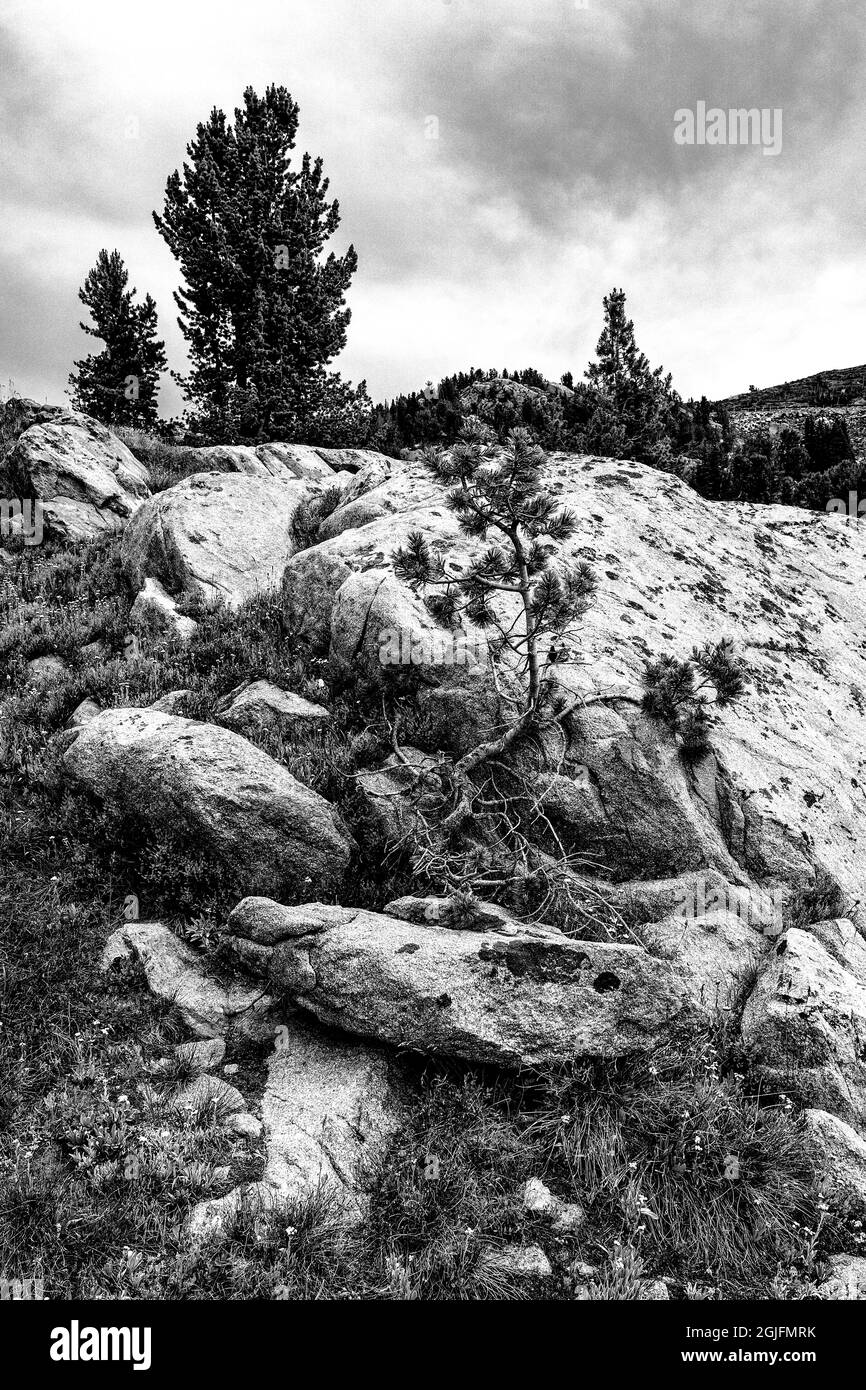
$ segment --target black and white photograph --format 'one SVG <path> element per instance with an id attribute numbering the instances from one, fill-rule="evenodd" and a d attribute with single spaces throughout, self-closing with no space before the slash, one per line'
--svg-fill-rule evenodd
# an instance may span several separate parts
<path id="1" fill-rule="evenodd" d="M 602 1336 L 624 1370 L 732 1363 L 824 1370 L 854 1339 L 866 1288 L 866 223 L 866 10 L 851 0 L 474 0 L 0 0 L 0 1328 L 29 1371 L 218 1375 L 242 1349 L 356 1330 L 445 1352 L 443 1315 L 393 1304 L 451 1304 L 453 1324 L 484 1338 L 499 1303 L 545 1320 L 544 1343 Z"/>

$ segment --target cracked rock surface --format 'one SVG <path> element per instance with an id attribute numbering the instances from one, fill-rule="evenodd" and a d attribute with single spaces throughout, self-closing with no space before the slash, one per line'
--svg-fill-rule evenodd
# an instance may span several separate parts
<path id="1" fill-rule="evenodd" d="M 746 1005 L 742 1023 L 743 1040 L 755 1064 L 763 1071 L 768 1086 L 783 1093 L 795 1085 L 810 1106 L 831 1112 L 852 1125 L 866 1126 L 866 975 L 852 972 L 832 956 L 815 932 L 792 928 L 779 940 Z"/>

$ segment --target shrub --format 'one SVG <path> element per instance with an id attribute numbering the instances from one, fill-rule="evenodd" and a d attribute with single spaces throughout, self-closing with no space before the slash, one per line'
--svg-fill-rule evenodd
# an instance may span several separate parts
<path id="1" fill-rule="evenodd" d="M 343 500 L 343 493 L 338 484 L 328 487 L 308 500 L 302 501 L 295 511 L 292 522 L 292 529 L 296 552 L 307 549 L 320 542 L 320 529 L 325 520 L 340 506 Z"/>
<path id="2" fill-rule="evenodd" d="M 126 427 L 118 427 L 114 431 L 136 457 L 148 470 L 152 492 L 158 493 L 194 474 L 202 471 L 215 472 L 231 471 L 228 466 L 209 460 L 204 464 L 200 455 L 195 448 L 172 444 L 154 434 Z"/>
<path id="3" fill-rule="evenodd" d="M 709 752 L 713 705 L 722 708 L 739 700 L 746 691 L 746 669 L 743 660 L 734 655 L 732 641 L 723 639 L 717 643 L 694 648 L 691 660 L 680 661 L 668 654 L 646 664 L 644 675 L 645 692 L 641 706 L 649 716 L 664 723 L 679 740 L 681 755 L 688 762 L 697 761 Z M 712 699 L 707 691 L 708 687 L 714 687 L 715 695 Z M 696 684 L 697 673 L 705 678 Z"/>

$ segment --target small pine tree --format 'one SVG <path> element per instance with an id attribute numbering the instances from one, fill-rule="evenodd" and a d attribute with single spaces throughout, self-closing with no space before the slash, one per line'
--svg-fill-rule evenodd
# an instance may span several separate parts
<path id="1" fill-rule="evenodd" d="M 124 424 L 139 427 L 152 427 L 156 424 L 159 374 L 167 368 L 164 343 L 157 339 L 157 311 L 155 302 L 148 293 L 140 304 L 135 303 L 136 288 L 128 289 L 128 273 L 119 252 L 102 249 L 78 296 L 90 313 L 94 325 L 80 324 L 84 332 L 103 341 L 106 347 L 100 352 L 75 362 L 69 378 L 70 392 L 74 407 L 110 425 Z"/>
<path id="2" fill-rule="evenodd" d="M 741 699 L 747 687 L 747 672 L 743 659 L 734 655 L 733 643 L 725 638 L 715 644 L 707 643 L 701 648 L 694 647 L 690 660 L 680 661 L 668 654 L 646 664 L 643 681 L 645 690 L 641 706 L 649 716 L 663 722 L 680 741 L 680 751 L 685 761 L 697 761 L 709 751 L 713 718 L 712 706 L 725 707 Z M 710 686 L 716 691 L 712 700 L 707 691 Z M 696 683 L 696 673 L 702 674 L 704 679 Z"/>
<path id="3" fill-rule="evenodd" d="M 476 769 L 502 753 L 528 729 L 548 718 L 560 717 L 547 669 L 567 657 L 567 632 L 585 610 L 597 586 L 593 572 L 583 563 L 553 567 L 553 544 L 567 540 L 574 530 L 574 518 L 566 511 L 556 511 L 556 502 L 543 490 L 544 454 L 524 430 L 513 430 L 507 457 L 496 461 L 476 436 L 461 440 L 450 454 L 430 452 L 426 460 L 439 481 L 449 486 L 448 501 L 466 535 L 484 541 L 492 531 L 497 538 L 462 574 L 449 574 L 443 553 L 432 549 L 421 533 L 413 533 L 394 556 L 394 572 L 418 590 L 434 587 L 442 591 L 427 600 L 438 622 L 455 622 L 461 614 L 492 634 L 491 649 L 507 649 L 518 658 L 525 677 L 524 710 L 499 736 L 476 745 L 449 768 L 457 803 L 437 830 L 453 834 L 472 818 L 478 788 L 471 778 Z M 503 626 L 493 600 L 502 592 L 519 597 L 522 624 Z"/>
<path id="4" fill-rule="evenodd" d="M 542 488 L 546 456 L 523 429 L 511 433 L 508 455 L 501 461 L 492 460 L 478 441 L 463 440 L 449 453 L 433 453 L 428 460 L 437 479 L 449 487 L 448 501 L 466 535 L 485 542 L 491 532 L 497 537 L 460 575 L 449 574 L 443 553 L 432 549 L 421 533 L 413 533 L 394 556 L 395 573 L 418 589 L 437 588 L 441 591 L 428 599 L 428 608 L 439 623 L 454 623 L 462 613 L 473 624 L 493 633 L 493 650 L 507 648 L 519 657 L 526 677 L 525 717 L 537 715 L 545 694 L 547 667 L 561 658 L 559 648 L 576 621 L 584 614 L 597 585 L 593 572 L 584 562 L 553 567 L 553 548 L 573 535 L 576 519 L 566 510 L 557 510 L 557 502 Z M 522 624 L 516 631 L 502 625 L 493 602 L 498 593 L 515 594 L 521 603 Z"/>

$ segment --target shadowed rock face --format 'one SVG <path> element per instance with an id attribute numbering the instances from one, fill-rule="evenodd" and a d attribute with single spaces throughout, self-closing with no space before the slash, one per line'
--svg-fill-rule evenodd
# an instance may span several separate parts
<path id="1" fill-rule="evenodd" d="M 202 472 L 215 469 L 244 474 L 248 476 L 285 481 L 296 479 L 331 478 L 333 470 L 313 449 L 302 445 L 277 444 L 259 446 L 237 445 L 221 445 L 199 448 L 194 451 Z"/>
<path id="2" fill-rule="evenodd" d="M 292 999 L 305 1017 L 285 1026 L 289 1045 L 273 1054 L 262 1110 L 269 1156 L 263 1192 L 309 1193 L 323 1179 L 341 1188 L 355 1216 L 364 1209 L 357 1174 L 399 1124 L 400 1104 L 392 1054 L 380 1044 L 512 1068 L 546 1066 L 588 1056 L 617 1056 L 651 1046 L 667 1025 L 694 1012 L 737 1011 L 741 984 L 759 976 L 745 1006 L 741 1040 L 768 1089 L 797 1091 L 812 1107 L 812 1136 L 862 1191 L 864 1146 L 851 1125 L 866 1128 L 866 949 L 853 924 L 833 920 L 788 930 L 751 895 L 782 889 L 788 922 L 792 897 L 824 864 L 855 899 L 865 879 L 866 653 L 859 636 L 865 525 L 780 507 L 707 503 L 671 476 L 631 463 L 554 455 L 550 486 L 578 523 L 561 556 L 593 565 L 600 591 L 579 632 L 576 661 L 555 671 L 569 715 L 507 750 L 507 772 L 521 776 L 565 851 L 585 855 L 588 892 L 602 885 L 642 946 L 573 940 L 546 926 L 528 926 L 486 903 L 470 916 L 444 899 L 404 898 L 382 915 L 332 903 L 283 907 L 274 897 L 340 896 L 354 843 L 333 808 L 238 734 L 154 710 L 89 711 L 86 723 L 65 735 L 67 776 L 155 827 L 167 825 L 221 857 L 245 897 L 229 922 L 235 957 L 257 980 L 214 981 L 195 955 L 154 924 L 131 924 L 114 947 L 140 956 L 154 992 L 178 998 L 192 1031 L 208 1037 L 236 1026 L 236 1014 L 272 1032 L 274 998 Z M 24 413 L 12 466 L 58 532 L 80 540 L 126 524 L 123 565 L 140 595 L 133 626 L 149 606 L 168 623 L 180 596 L 235 606 L 282 580 L 285 617 L 339 666 L 376 682 L 384 643 L 419 676 L 412 742 L 356 779 L 382 845 L 416 830 L 413 788 L 437 803 L 448 790 L 439 766 L 513 719 L 520 682 L 504 660 L 494 682 L 477 644 L 463 644 L 473 660 L 452 660 L 451 636 L 393 571 L 393 552 L 417 529 L 459 569 L 476 554 L 430 475 L 416 462 L 291 446 L 210 451 L 209 460 L 232 473 L 201 473 L 150 499 L 105 430 L 67 415 Z M 641 676 L 646 659 L 731 637 L 754 675 L 741 706 L 724 711 L 712 735 L 715 753 L 686 769 L 669 734 L 641 711 Z M 243 729 L 328 716 L 261 681 L 230 691 L 216 717 Z M 331 479 L 345 500 L 319 526 L 320 543 L 294 554 L 293 517 Z M 717 906 L 683 913 L 683 902 L 709 890 Z M 506 595 L 499 616 L 514 617 Z"/>
<path id="3" fill-rule="evenodd" d="M 67 777 L 156 828 L 167 826 L 218 856 L 250 892 L 273 892 L 277 884 L 316 885 L 320 890 L 335 891 L 341 883 L 355 843 L 328 802 L 292 777 L 282 766 L 233 731 L 150 710 L 107 710 L 79 729 L 63 757 Z"/>
<path id="4" fill-rule="evenodd" d="M 272 992 L 293 997 L 299 1006 L 330 1026 L 402 1047 L 512 1067 L 553 1064 L 582 1056 L 614 1056 L 646 1047 L 659 1030 L 688 1011 L 693 1002 L 671 963 L 654 958 L 636 946 L 572 941 L 553 929 L 527 928 L 511 936 L 409 923 L 376 913 L 311 903 L 296 907 L 247 902 L 239 905 L 229 922 L 237 958 L 265 979 Z"/>
<path id="5" fill-rule="evenodd" d="M 55 406 L 12 395 L 6 402 L 0 404 L 0 421 L 6 439 L 16 440 L 33 425 L 56 421 L 65 421 L 77 414 L 67 406 Z"/>

